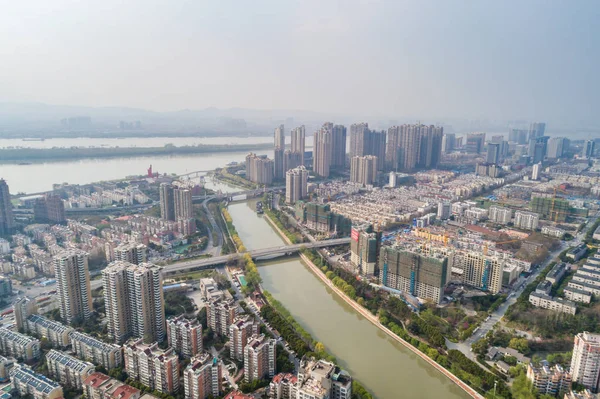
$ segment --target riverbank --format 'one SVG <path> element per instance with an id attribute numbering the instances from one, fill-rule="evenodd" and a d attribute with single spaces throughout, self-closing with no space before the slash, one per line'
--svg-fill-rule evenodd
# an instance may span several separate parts
<path id="1" fill-rule="evenodd" d="M 483 399 L 483 396 L 446 369 L 415 347 L 381 324 L 378 318 L 365 308 L 360 305 L 349 297 L 329 280 L 322 270 L 317 267 L 307 256 L 301 253 L 300 257 L 312 272 L 315 275 L 324 283 L 335 292 L 338 296 L 370 322 L 397 342 L 401 344 L 405 347 L 411 350 L 411 352 L 417 355 L 448 378 L 467 393 L 471 397 L 477 399 Z M 268 215 L 263 216 L 287 244 L 291 243 L 284 232 L 270 219 Z"/>
<path id="2" fill-rule="evenodd" d="M 162 147 L 108 147 L 110 148 L 95 147 L 51 148 L 52 149 L 32 148 L 22 148 L 0 149 L 0 163 L 31 162 L 39 162 L 73 160 L 92 158 L 111 158 L 145 156 L 166 156 L 232 152 L 249 152 L 272 149 L 272 145 L 268 143 L 260 144 L 220 145 L 208 145 L 180 146 L 166 145 Z"/>

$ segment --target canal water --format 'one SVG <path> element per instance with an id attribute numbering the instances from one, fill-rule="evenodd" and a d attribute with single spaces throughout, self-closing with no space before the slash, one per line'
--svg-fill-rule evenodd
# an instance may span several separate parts
<path id="1" fill-rule="evenodd" d="M 391 399 L 468 398 L 469 396 L 443 375 L 409 350 L 393 340 L 355 311 L 317 278 L 303 263 L 298 257 L 259 263 L 258 268 L 263 281 L 263 287 L 267 290 L 287 308 L 298 322 L 318 341 L 323 343 L 329 352 L 336 357 L 340 365 L 348 371 L 379 399 Z M 250 250 L 285 245 L 283 241 L 263 217 L 255 213 L 255 200 L 242 203 L 230 204 L 229 210 L 235 226 L 246 247 Z"/>

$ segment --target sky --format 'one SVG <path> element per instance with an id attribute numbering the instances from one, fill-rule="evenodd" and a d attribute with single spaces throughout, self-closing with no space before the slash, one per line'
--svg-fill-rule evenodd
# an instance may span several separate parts
<path id="1" fill-rule="evenodd" d="M 112 0 L 96 1 L 38 0 L 24 1 L 0 0 L 0 101 L 96 106 L 129 106 L 161 111 L 212 107 L 223 108 L 283 109 L 397 117 L 446 117 L 538 120 L 588 124 L 596 122 L 600 101 L 600 3 L 596 0 L 514 0 L 360 1 L 356 0 L 248 1 Z"/>

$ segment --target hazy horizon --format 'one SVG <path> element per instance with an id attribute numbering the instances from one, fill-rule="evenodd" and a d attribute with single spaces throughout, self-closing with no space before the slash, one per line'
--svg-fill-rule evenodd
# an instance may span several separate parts
<path id="1" fill-rule="evenodd" d="M 596 71 L 600 52 L 599 3 L 592 1 L 471 2 L 467 1 L 425 2 L 378 1 L 296 2 L 261 1 L 252 3 L 131 1 L 124 4 L 111 0 L 96 4 L 61 1 L 5 2 L 0 18 L 0 46 L 4 61 L 0 65 L 0 101 L 4 102 L 103 107 L 129 107 L 160 112 L 214 107 L 219 109 L 294 110 L 328 114 L 407 118 L 414 117 L 545 121 L 558 124 L 596 124 L 596 111 L 600 103 L 600 86 Z"/>

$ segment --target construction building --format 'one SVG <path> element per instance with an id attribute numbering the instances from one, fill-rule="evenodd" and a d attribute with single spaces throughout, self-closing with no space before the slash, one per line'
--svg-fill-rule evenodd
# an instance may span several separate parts
<path id="1" fill-rule="evenodd" d="M 571 207 L 568 201 L 562 198 L 542 197 L 532 197 L 531 202 L 531 210 L 539 215 L 544 219 L 550 220 L 556 222 L 566 222 L 568 216 L 571 212 Z"/>
<path id="2" fill-rule="evenodd" d="M 505 263 L 503 259 L 474 251 L 456 250 L 451 250 L 449 256 L 449 266 L 451 270 L 453 279 L 457 278 L 459 282 L 488 292 L 492 294 L 496 294 L 501 291 L 502 285 L 503 271 Z"/>
<path id="3" fill-rule="evenodd" d="M 374 230 L 372 225 L 364 225 L 364 226 L 353 228 L 351 232 L 351 240 L 350 244 L 351 254 L 350 260 L 357 273 L 363 276 L 370 277 L 377 277 L 379 274 L 378 262 L 381 246 L 381 239 L 382 233 Z"/>

